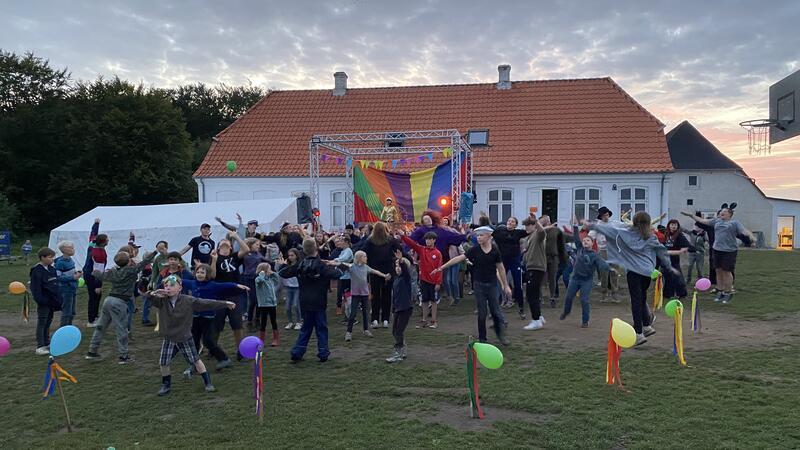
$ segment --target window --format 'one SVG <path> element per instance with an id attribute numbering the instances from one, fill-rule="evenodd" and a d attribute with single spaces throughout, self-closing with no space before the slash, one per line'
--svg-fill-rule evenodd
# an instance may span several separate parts
<path id="1" fill-rule="evenodd" d="M 574 215 L 578 220 L 585 219 L 596 219 L 600 205 L 600 188 L 582 187 L 574 189 L 574 199 L 573 203 L 574 211 Z"/>
<path id="2" fill-rule="evenodd" d="M 335 229 L 344 227 L 345 217 L 344 219 L 345 201 L 345 195 L 344 191 L 335 191 L 331 193 L 331 228 Z"/>
<path id="3" fill-rule="evenodd" d="M 795 118 L 795 112 L 794 91 L 777 100 L 777 117 L 778 121 L 782 122 L 781 126 L 787 124 L 794 122 Z"/>
<path id="4" fill-rule="evenodd" d="M 467 141 L 470 146 L 484 146 L 488 145 L 488 129 L 484 129 L 480 130 L 468 130 L 468 137 Z"/>
<path id="5" fill-rule="evenodd" d="M 397 147 L 403 147 L 405 144 L 405 139 L 406 137 L 404 133 L 386 133 L 386 147 L 392 148 Z"/>
<path id="6" fill-rule="evenodd" d="M 641 211 L 646 211 L 647 207 L 647 189 L 643 187 L 637 187 L 623 187 L 620 191 L 620 215 L 627 211 L 631 211 L 631 215 Z"/>
<path id="7" fill-rule="evenodd" d="M 693 206 L 693 199 L 687 199 L 686 201 L 686 205 L 689 206 Z"/>
<path id="8" fill-rule="evenodd" d="M 699 186 L 699 176 L 697 175 L 689 175 L 687 178 L 687 184 L 690 189 L 697 189 Z"/>
<path id="9" fill-rule="evenodd" d="M 511 189 L 494 189 L 488 191 L 488 198 L 489 218 L 492 223 L 505 223 L 508 218 L 512 216 L 513 202 L 512 203 L 513 193 Z"/>

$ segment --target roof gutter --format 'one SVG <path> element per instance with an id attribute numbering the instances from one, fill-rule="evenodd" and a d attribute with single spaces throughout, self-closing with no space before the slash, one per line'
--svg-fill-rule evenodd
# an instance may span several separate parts
<path id="1" fill-rule="evenodd" d="M 203 180 L 202 177 L 198 177 L 194 179 L 198 185 L 199 188 L 198 193 L 198 202 L 202 203 L 205 202 L 205 185 Z"/>
<path id="2" fill-rule="evenodd" d="M 662 173 L 662 175 L 660 185 L 660 214 L 662 215 L 665 213 L 664 208 L 664 184 L 665 186 L 666 173 Z M 659 220 L 659 224 L 663 224 L 663 219 Z"/>

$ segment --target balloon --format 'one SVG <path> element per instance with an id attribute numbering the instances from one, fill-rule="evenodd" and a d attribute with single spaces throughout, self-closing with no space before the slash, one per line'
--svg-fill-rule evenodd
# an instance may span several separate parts
<path id="1" fill-rule="evenodd" d="M 676 312 L 678 308 L 683 306 L 681 302 L 677 299 L 672 299 L 665 305 L 664 310 L 668 317 L 674 317 Z"/>
<path id="2" fill-rule="evenodd" d="M 85 279 L 82 277 L 77 280 L 77 286 L 80 287 L 84 287 L 85 285 Z"/>
<path id="3" fill-rule="evenodd" d="M 661 272 L 659 270 L 655 269 L 651 272 L 651 279 L 655 280 L 658 279 L 659 276 L 661 276 Z"/>
<path id="4" fill-rule="evenodd" d="M 263 342 L 258 337 L 252 336 L 246 336 L 240 343 L 239 348 L 239 352 L 245 357 L 250 359 L 254 359 L 259 348 L 263 347 Z"/>
<path id="5" fill-rule="evenodd" d="M 630 348 L 636 343 L 636 333 L 634 328 L 626 322 L 617 318 L 612 319 L 611 334 L 613 339 L 616 344 L 623 348 Z"/>
<path id="6" fill-rule="evenodd" d="M 50 354 L 53 356 L 59 356 L 67 354 L 76 349 L 80 343 L 81 339 L 81 332 L 75 325 L 67 325 L 57 329 L 51 338 L 50 347 Z"/>
<path id="7" fill-rule="evenodd" d="M 695 288 L 700 291 L 704 291 L 708 290 L 711 286 L 711 281 L 707 278 L 701 278 L 696 281 Z"/>
<path id="8" fill-rule="evenodd" d="M 234 172 L 237 168 L 237 164 L 235 161 L 231 160 L 226 162 L 226 167 L 229 172 Z"/>
<path id="9" fill-rule="evenodd" d="M 473 345 L 478 361 L 485 367 L 489 369 L 497 369 L 503 365 L 503 354 L 498 348 L 493 345 L 484 343 L 474 343 Z"/>
<path id="10" fill-rule="evenodd" d="M 8 289 L 11 294 L 13 294 L 17 295 L 22 294 L 26 292 L 26 288 L 24 284 L 20 282 L 16 281 L 10 283 Z"/>
<path id="11" fill-rule="evenodd" d="M 8 353 L 8 352 L 10 348 L 10 343 L 6 337 L 0 336 L 0 357 L 1 357 Z"/>

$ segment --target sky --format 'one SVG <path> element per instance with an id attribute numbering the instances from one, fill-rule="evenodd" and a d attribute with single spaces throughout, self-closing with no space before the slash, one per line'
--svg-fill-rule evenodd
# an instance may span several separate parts
<path id="1" fill-rule="evenodd" d="M 800 68 L 800 33 L 796 32 L 800 11 L 800 2 L 774 0 L 766 7 L 750 1 L 682 1 L 660 2 L 620 1 L 466 1 L 363 0 L 223 1 L 27 1 L 7 0 L 0 3 L 0 49 L 18 52 L 32 51 L 56 67 L 67 67 L 77 80 L 116 76 L 150 86 L 169 87 L 194 82 L 256 85 L 274 89 L 332 89 L 334 71 L 348 72 L 348 87 L 361 87 L 496 82 L 498 64 L 511 64 L 511 80 L 599 77 L 609 76 L 666 125 L 665 132 L 686 119 L 745 170 L 769 196 L 800 199 L 800 137 L 774 145 L 769 156 L 749 156 L 746 132 L 737 124 L 744 120 L 768 117 L 768 87 Z"/>

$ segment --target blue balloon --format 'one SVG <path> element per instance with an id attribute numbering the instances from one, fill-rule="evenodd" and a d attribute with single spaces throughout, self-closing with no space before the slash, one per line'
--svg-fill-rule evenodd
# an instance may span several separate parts
<path id="1" fill-rule="evenodd" d="M 51 338 L 50 347 L 50 354 L 53 356 L 59 356 L 67 354 L 75 350 L 81 342 L 81 332 L 75 325 L 67 325 L 57 329 Z"/>

